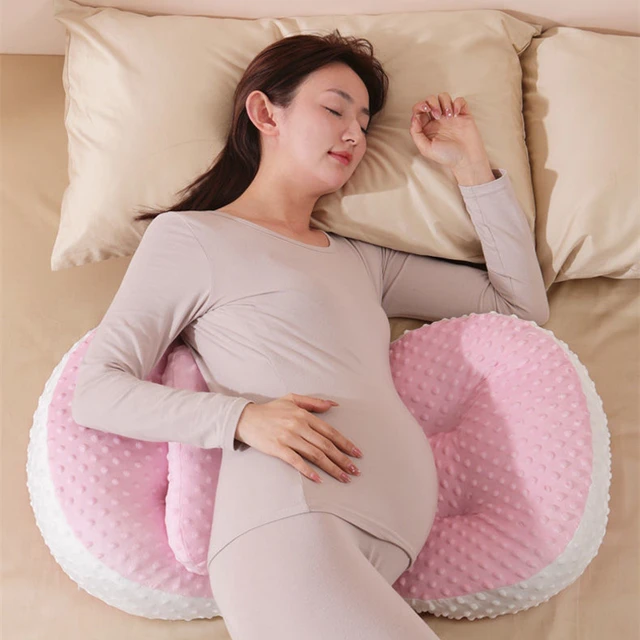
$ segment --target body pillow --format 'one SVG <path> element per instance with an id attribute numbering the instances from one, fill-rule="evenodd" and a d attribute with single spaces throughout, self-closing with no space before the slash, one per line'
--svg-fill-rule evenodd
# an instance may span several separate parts
<path id="1" fill-rule="evenodd" d="M 609 433 L 601 401 L 586 370 L 564 342 L 532 322 L 492 312 L 442 320 L 405 333 L 390 345 L 390 366 L 397 391 L 423 429 L 432 446 L 440 480 L 438 509 L 432 529 L 414 567 L 399 577 L 393 587 L 417 612 L 471 619 L 514 613 L 544 602 L 576 580 L 597 553 L 606 529 L 611 472 Z M 44 540 L 65 572 L 85 590 L 115 607 L 142 617 L 186 620 L 219 616 L 206 571 L 206 558 L 222 451 L 200 449 L 179 443 L 144 442 L 86 428 L 73 422 L 69 409 L 75 373 L 94 332 L 90 332 L 64 356 L 47 383 L 36 412 L 30 436 L 27 469 L 31 503 Z M 204 382 L 187 346 L 175 340 L 147 379 L 172 386 L 202 390 Z M 128 481 L 122 484 L 108 474 L 109 466 L 119 465 Z"/>

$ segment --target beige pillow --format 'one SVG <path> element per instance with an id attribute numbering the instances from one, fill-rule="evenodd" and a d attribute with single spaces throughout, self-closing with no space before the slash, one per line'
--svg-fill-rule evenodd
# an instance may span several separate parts
<path id="1" fill-rule="evenodd" d="M 64 194 L 60 226 L 50 263 L 53 271 L 134 253 L 145 226 L 132 220 L 140 207 L 172 207 L 179 191 L 207 170 L 223 145 L 230 121 L 233 90 L 250 61 L 268 44 L 294 33 L 327 33 L 337 27 L 342 34 L 369 38 L 390 79 L 388 103 L 372 121 L 366 156 L 348 183 L 339 191 L 319 198 L 313 217 L 317 228 L 404 251 L 480 263 L 484 262 L 481 246 L 452 172 L 422 157 L 409 136 L 411 106 L 428 95 L 446 92 L 466 99 L 482 134 L 493 168 L 505 168 L 533 231 L 534 201 L 522 120 L 521 68 L 518 56 L 542 29 L 496 10 L 481 10 L 247 20 L 189 16 L 145 16 L 123 10 L 85 7 L 68 0 L 54 0 L 54 15 L 68 30 L 63 82 L 66 93 L 65 123 L 69 141 L 69 185 Z"/>
<path id="2" fill-rule="evenodd" d="M 537 252 L 547 286 L 556 281 L 603 276 L 619 278 L 640 278 L 640 37 L 602 34 L 565 27 L 553 27 L 537 37 L 521 58 L 523 72 L 524 112 L 536 205 L 536 236 Z"/>

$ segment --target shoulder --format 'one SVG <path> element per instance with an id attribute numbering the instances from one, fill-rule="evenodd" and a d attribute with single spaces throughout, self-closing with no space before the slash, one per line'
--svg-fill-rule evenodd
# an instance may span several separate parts
<path id="1" fill-rule="evenodd" d="M 145 228 L 136 253 L 144 252 L 159 253 L 166 255 L 189 255 L 194 260 L 199 260 L 198 254 L 205 253 L 202 244 L 202 234 L 198 231 L 197 226 L 193 224 L 191 212 L 166 211 L 155 216 Z"/>
<path id="2" fill-rule="evenodd" d="M 167 225 L 181 225 L 191 230 L 196 236 L 207 231 L 218 230 L 224 225 L 225 219 L 221 216 L 216 215 L 216 212 L 205 210 L 191 210 L 187 211 L 169 211 L 157 217 L 162 217 L 167 216 Z"/>
<path id="3" fill-rule="evenodd" d="M 232 253 L 233 246 L 239 249 L 244 245 L 243 238 L 244 228 L 234 223 L 229 223 L 224 217 L 216 215 L 211 211 L 190 210 L 188 211 L 167 211 L 157 216 L 151 223 L 144 234 L 151 233 L 151 236 L 171 250 L 182 253 L 203 254 L 210 263 L 221 260 Z M 194 256 L 192 260 L 201 259 Z"/>
<path id="4" fill-rule="evenodd" d="M 215 216 L 210 216 L 208 211 L 176 211 L 170 210 L 157 215 L 148 225 L 144 233 L 159 237 L 165 236 L 169 237 L 175 234 L 187 241 L 190 237 L 194 241 L 202 240 L 204 232 L 215 227 Z"/>
<path id="5" fill-rule="evenodd" d="M 361 256 L 365 261 L 370 262 L 370 261 L 379 262 L 382 256 L 384 249 L 382 246 L 366 241 L 357 239 L 340 236 L 354 252 Z"/>

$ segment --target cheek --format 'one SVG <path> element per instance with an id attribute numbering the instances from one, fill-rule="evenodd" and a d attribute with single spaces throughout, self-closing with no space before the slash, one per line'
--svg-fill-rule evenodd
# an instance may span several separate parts
<path id="1" fill-rule="evenodd" d="M 354 169 L 361 164 L 366 152 L 366 147 L 364 147 L 354 159 L 355 161 L 354 165 Z"/>
<path id="2" fill-rule="evenodd" d="M 295 136 L 295 141 L 292 141 L 296 149 L 298 155 L 309 156 L 317 155 L 317 151 L 327 153 L 331 147 L 334 133 L 330 126 L 328 126 L 326 122 L 318 121 L 304 124 L 299 127 Z"/>

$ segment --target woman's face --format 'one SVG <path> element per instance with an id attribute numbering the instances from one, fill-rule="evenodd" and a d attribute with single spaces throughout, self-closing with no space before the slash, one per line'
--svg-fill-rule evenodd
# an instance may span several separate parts
<path id="1" fill-rule="evenodd" d="M 369 125 L 369 98 L 366 86 L 357 74 L 344 63 L 334 63 L 311 73 L 300 87 L 293 101 L 286 112 L 280 111 L 276 161 L 283 163 L 281 170 L 291 176 L 295 175 L 298 185 L 318 194 L 331 193 L 341 188 L 351 176 L 363 158 L 367 145 L 365 132 Z M 330 153 L 351 153 L 351 158 L 348 163 L 342 162 Z"/>

